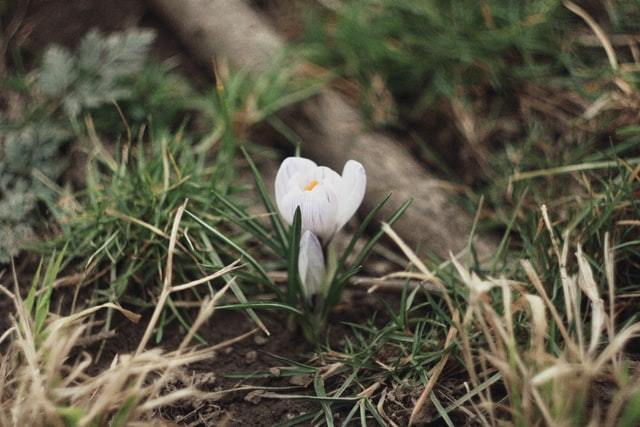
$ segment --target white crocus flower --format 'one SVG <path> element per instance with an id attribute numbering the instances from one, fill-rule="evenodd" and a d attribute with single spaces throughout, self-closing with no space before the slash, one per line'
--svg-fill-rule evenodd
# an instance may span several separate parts
<path id="1" fill-rule="evenodd" d="M 298 270 L 301 281 L 303 285 L 306 296 L 310 299 L 312 296 L 321 292 L 326 272 L 325 262 L 322 247 L 319 240 L 315 234 L 308 230 L 303 233 L 300 243 L 300 247 L 298 261 Z"/>
<path id="2" fill-rule="evenodd" d="M 345 165 L 341 176 L 328 167 L 318 166 L 311 160 L 299 157 L 289 157 L 283 161 L 277 174 L 275 182 L 276 200 L 280 213 L 288 224 L 292 224 L 296 208 L 300 206 L 301 214 L 301 226 L 302 232 L 309 230 L 320 238 L 326 246 L 336 232 L 343 227 L 354 214 L 362 202 L 366 187 L 366 176 L 363 166 L 357 161 L 349 160 Z"/>
<path id="3" fill-rule="evenodd" d="M 366 187 L 366 176 L 363 166 L 357 161 L 349 160 L 345 165 L 341 176 L 330 168 L 319 166 L 309 159 L 298 157 L 289 157 L 283 161 L 277 174 L 275 182 L 276 200 L 279 212 L 288 224 L 292 225 L 296 209 L 300 206 L 302 235 L 298 260 L 298 269 L 307 299 L 321 292 L 325 280 L 326 268 L 322 244 L 327 245 L 338 230 L 342 228 L 355 213 L 362 202 Z"/>

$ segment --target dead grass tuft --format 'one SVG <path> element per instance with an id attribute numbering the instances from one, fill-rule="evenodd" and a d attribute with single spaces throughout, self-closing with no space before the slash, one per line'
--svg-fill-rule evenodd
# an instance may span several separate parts
<path id="1" fill-rule="evenodd" d="M 640 396 L 640 368 L 625 356 L 625 348 L 631 339 L 640 334 L 640 322 L 628 324 L 616 331 L 613 305 L 607 311 L 599 289 L 607 289 L 610 305 L 615 301 L 614 254 L 609 241 L 609 235 L 605 235 L 603 276 L 607 283 L 598 286 L 590 262 L 579 243 L 575 245 L 575 270 L 570 272 L 567 266 L 571 244 L 569 236 L 563 236 L 563 242 L 557 242 L 546 209 L 543 205 L 543 219 L 551 236 L 552 248 L 559 266 L 564 307 L 559 307 L 552 302 L 545 285 L 529 260 L 519 261 L 531 284 L 491 277 L 481 278 L 461 265 L 455 258 L 451 257 L 461 281 L 469 291 L 466 306 L 461 308 L 462 320 L 458 320 L 457 312 L 452 312 L 452 324 L 458 329 L 460 350 L 468 373 L 467 398 L 458 401 L 459 406 L 470 402 L 480 423 L 487 426 L 504 425 L 546 425 L 635 426 L 640 422 L 636 404 Z M 416 258 L 393 231 L 386 227 L 385 231 L 394 239 L 413 263 Z M 433 280 L 433 274 L 417 262 L 417 267 L 426 280 Z M 418 399 L 411 418 L 424 409 L 426 399 Z M 496 374 L 505 391 L 499 392 L 489 385 L 495 382 Z M 424 391 L 429 393 L 435 385 L 430 380 Z M 438 375 L 438 371 L 431 374 L 432 379 Z M 447 361 L 447 352 L 441 360 Z"/>
<path id="2" fill-rule="evenodd" d="M 213 313 L 217 302 L 230 286 L 226 286 L 211 297 L 203 301 L 199 315 L 178 348 L 172 352 L 159 349 L 144 349 L 156 325 L 157 315 L 153 315 L 138 348 L 133 354 L 118 354 L 109 367 L 96 374 L 89 373 L 93 360 L 91 355 L 81 350 L 83 336 L 91 324 L 89 316 L 99 310 L 107 308 L 114 309 L 136 323 L 140 316 L 114 304 L 107 303 L 66 316 L 60 316 L 48 312 L 50 294 L 60 264 L 52 263 L 45 273 L 40 292 L 34 287 L 26 299 L 21 299 L 16 280 L 14 293 L 0 284 L 0 290 L 13 301 L 15 312 L 11 328 L 0 337 L 0 342 L 10 340 L 5 354 L 0 354 L 0 427 L 19 426 L 81 426 L 169 425 L 157 417 L 159 409 L 187 399 L 218 399 L 221 394 L 202 392 L 190 382 L 179 387 L 174 386 L 175 374 L 183 367 L 212 357 L 215 351 L 251 336 L 255 330 L 213 346 L 201 348 L 189 344 L 198 329 Z M 156 313 L 161 310 L 170 292 L 193 287 L 205 282 L 214 276 L 177 286 L 171 286 L 171 267 L 176 238 L 176 232 L 183 206 L 176 216 L 170 244 L 163 296 L 156 309 Z M 232 265 L 217 271 L 215 278 L 233 269 Z"/>

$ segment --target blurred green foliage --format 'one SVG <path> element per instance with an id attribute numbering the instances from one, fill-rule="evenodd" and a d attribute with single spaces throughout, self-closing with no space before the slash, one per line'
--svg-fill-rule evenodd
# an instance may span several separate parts
<path id="1" fill-rule="evenodd" d="M 525 144 L 531 130 L 542 128 L 554 139 L 558 137 L 557 129 L 564 124 L 581 129 L 581 119 L 575 111 L 606 96 L 619 78 L 637 89 L 640 78 L 639 71 L 613 70 L 602 45 L 584 20 L 571 11 L 559 0 L 520 1 L 506 0 L 465 0 L 452 2 L 444 0 L 356 0 L 345 2 L 327 2 L 328 7 L 311 14 L 300 46 L 310 60 L 330 68 L 339 76 L 358 84 L 357 100 L 374 126 L 389 125 L 406 134 L 418 134 L 418 145 L 433 168 L 449 172 L 457 166 L 438 164 L 443 155 L 451 157 L 456 150 L 466 151 L 483 173 L 472 176 L 476 183 L 507 171 L 503 162 L 493 162 L 491 156 L 515 142 L 517 151 Z M 640 0 L 625 2 L 587 2 L 581 6 L 612 36 L 624 32 L 632 34 L 640 30 Z M 460 142 L 452 147 L 444 142 L 431 143 L 433 135 L 419 132 L 435 132 L 448 127 L 457 131 Z M 615 118 L 609 114 L 596 117 L 589 126 L 605 130 Z M 615 46 L 619 62 L 634 62 L 629 50 L 624 43 Z M 584 133 L 560 131 L 577 140 L 584 140 Z M 572 144 L 562 144 L 563 152 L 573 150 Z M 447 173 L 449 179 L 461 178 Z"/>
<path id="2" fill-rule="evenodd" d="M 310 22 L 304 43 L 307 53 L 312 60 L 331 66 L 341 75 L 358 81 L 368 92 L 375 91 L 373 83 L 376 76 L 380 76 L 397 101 L 404 101 L 403 107 L 423 109 L 439 98 L 454 96 L 461 85 L 467 87 L 487 84 L 496 89 L 507 88 L 515 81 L 526 79 L 543 79 L 563 65 L 562 35 L 569 15 L 558 0 L 529 1 L 495 0 L 465 0 L 461 1 L 431 0 L 417 2 L 412 0 L 357 0 L 344 3 L 320 19 L 316 16 Z"/>

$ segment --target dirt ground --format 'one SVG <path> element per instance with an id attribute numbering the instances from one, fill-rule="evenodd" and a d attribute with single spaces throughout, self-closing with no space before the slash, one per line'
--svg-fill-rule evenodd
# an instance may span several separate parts
<path id="1" fill-rule="evenodd" d="M 286 360 L 305 364 L 312 356 L 313 348 L 304 338 L 300 332 L 289 332 L 286 328 L 286 317 L 280 312 L 261 312 L 260 317 L 272 335 L 268 337 L 259 332 L 216 353 L 215 357 L 189 366 L 187 370 L 182 371 L 175 377 L 175 386 L 194 385 L 201 390 L 217 392 L 244 386 L 287 387 L 291 390 L 281 390 L 282 394 L 308 394 L 312 378 L 304 376 L 278 376 L 279 368 L 287 366 Z M 317 410 L 321 407 L 308 401 L 261 398 L 261 391 L 245 390 L 224 394 L 220 400 L 202 401 L 185 401 L 173 406 L 164 408 L 157 414 L 162 419 L 185 425 L 238 425 L 271 426 L 311 411 Z M 382 312 L 384 308 L 379 297 L 359 291 L 347 292 L 350 303 L 341 305 L 328 323 L 332 325 L 328 332 L 331 347 L 340 348 L 345 336 L 349 335 L 350 329 L 345 324 L 351 322 L 360 322 L 371 317 L 372 312 Z M 199 335 L 211 345 L 237 337 L 255 328 L 255 324 L 242 312 L 220 310 L 199 330 Z M 144 332 L 150 312 L 136 326 L 124 318 L 115 325 L 116 336 L 107 340 L 95 369 L 98 370 L 109 365 L 115 356 L 135 350 Z M 166 332 L 160 346 L 168 351 L 177 348 L 186 332 L 175 321 Z M 100 349 L 100 342 L 81 350 L 96 354 Z M 270 372 L 269 378 L 251 377 L 256 372 Z M 407 414 L 398 414 L 397 420 L 401 422 Z M 379 322 L 384 323 L 387 319 L 379 315 Z M 341 414 L 336 414 L 338 421 Z"/>
<path id="2" fill-rule="evenodd" d="M 288 362 L 307 363 L 313 355 L 314 347 L 305 340 L 301 332 L 289 332 L 285 326 L 288 321 L 283 313 L 260 311 L 259 316 L 271 333 L 269 337 L 259 332 L 220 350 L 210 359 L 190 365 L 185 369 L 177 372 L 169 387 L 193 386 L 205 392 L 218 392 L 245 386 L 283 387 L 282 394 L 310 394 L 311 376 L 279 376 L 282 367 L 292 366 Z M 181 425 L 271 426 L 320 408 L 318 404 L 301 400 L 261 398 L 261 391 L 243 390 L 223 394 L 219 400 L 195 401 L 181 401 L 156 412 L 158 418 Z M 348 323 L 363 324 L 377 312 L 376 321 L 382 327 L 388 320 L 382 300 L 396 309 L 399 304 L 399 294 L 372 295 L 358 289 L 345 291 L 343 301 L 329 319 L 328 339 L 331 349 L 340 350 L 346 337 L 353 337 Z M 142 319 L 136 324 L 116 314 L 111 329 L 115 334 L 106 340 L 76 347 L 72 353 L 72 357 L 90 353 L 95 362 L 87 373 L 94 374 L 108 367 L 116 356 L 134 352 L 144 333 L 151 314 L 150 310 L 142 313 Z M 245 312 L 218 310 L 197 333 L 211 346 L 237 337 L 255 329 L 255 325 Z M 158 346 L 168 351 L 176 349 L 187 332 L 178 322 L 172 322 L 165 330 L 163 340 L 157 344 L 152 339 L 148 347 Z M 35 261 L 26 259 L 16 268 L 21 294 L 26 295 L 31 281 L 30 264 Z M 0 336 L 8 327 L 13 308 L 11 300 L 3 296 L 0 300 Z M 68 306 L 74 292 L 73 288 L 64 288 L 57 291 L 52 302 L 53 310 Z M 409 413 L 405 410 L 390 415 L 401 425 L 407 420 Z M 76 298 L 79 302 L 86 300 L 88 289 L 83 289 Z M 342 380 L 338 375 L 328 383 L 328 387 Z M 256 377 L 255 373 L 269 373 L 268 377 Z M 337 421 L 346 413 L 339 413 L 335 415 Z M 186 314 L 195 316 L 195 312 Z"/>
<path id="3" fill-rule="evenodd" d="M 185 382 L 196 384 L 199 389 L 205 391 L 219 391 L 246 385 L 264 385 L 274 387 L 291 386 L 287 379 L 253 379 L 245 380 L 225 377 L 232 374 L 250 374 L 257 371 L 266 371 L 279 365 L 272 353 L 287 358 L 300 359 L 302 355 L 311 351 L 310 347 L 301 336 L 292 335 L 281 328 L 283 318 L 268 316 L 261 316 L 274 336 L 267 338 L 257 334 L 222 350 L 211 359 L 189 366 L 188 371 L 182 371 L 176 378 L 175 386 L 183 386 Z M 313 405 L 300 401 L 274 400 L 265 401 L 252 397 L 251 390 L 226 394 L 219 401 L 186 401 L 174 406 L 163 408 L 158 415 L 163 419 L 182 424 L 220 425 L 226 423 L 230 425 L 273 425 L 312 409 Z M 252 330 L 255 326 L 242 312 L 218 312 L 200 331 L 200 336 L 212 344 L 230 339 Z M 108 340 L 102 355 L 100 364 L 108 365 L 116 354 L 135 350 L 146 326 L 144 320 L 134 328 L 126 319 L 117 327 L 118 333 L 113 339 Z M 168 350 L 176 348 L 186 332 L 174 326 L 167 334 L 161 345 Z"/>

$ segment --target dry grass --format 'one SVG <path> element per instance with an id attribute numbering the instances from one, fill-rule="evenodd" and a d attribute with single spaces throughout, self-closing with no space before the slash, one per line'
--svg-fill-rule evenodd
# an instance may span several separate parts
<path id="1" fill-rule="evenodd" d="M 80 340 L 89 326 L 82 321 L 95 309 L 86 310 L 71 316 L 59 317 L 51 315 L 43 331 L 36 335 L 35 320 L 25 309 L 24 301 L 4 288 L 2 289 L 14 302 L 16 317 L 10 330 L 11 340 L 7 352 L 2 357 L 0 372 L 0 426 L 38 426 L 99 425 L 110 421 L 115 425 L 123 425 L 128 422 L 150 422 L 150 416 L 154 409 L 169 402 L 191 396 L 193 390 L 185 389 L 162 395 L 163 372 L 211 356 L 211 350 L 192 351 L 182 354 L 165 353 L 157 348 L 134 355 L 121 355 L 114 359 L 110 367 L 96 375 L 90 375 L 87 370 L 92 364 L 92 358 L 87 352 L 76 352 Z M 133 313 L 123 312 L 133 319 Z"/>
<path id="2" fill-rule="evenodd" d="M 177 350 L 145 349 L 149 337 L 156 325 L 157 315 L 152 316 L 138 348 L 133 354 L 118 354 L 109 367 L 96 374 L 89 373 L 93 361 L 90 354 L 80 349 L 90 326 L 90 315 L 104 308 L 115 309 L 132 321 L 138 322 L 140 316 L 113 304 L 102 304 L 65 317 L 46 312 L 46 317 L 42 315 L 42 307 L 48 308 L 49 293 L 42 291 L 33 303 L 21 298 L 16 280 L 14 293 L 0 284 L 0 290 L 14 302 L 15 310 L 11 328 L 0 337 L 0 343 L 10 339 L 6 352 L 0 355 L 0 426 L 34 426 L 163 425 L 168 424 L 154 416 L 160 408 L 185 399 L 216 399 L 221 393 L 206 393 L 188 385 L 176 388 L 172 382 L 179 368 L 212 357 L 215 351 L 253 334 L 255 330 L 214 346 L 198 348 L 189 344 L 198 329 L 213 313 L 216 303 L 229 287 L 224 287 L 212 297 L 204 300 L 199 314 Z M 165 293 L 192 287 L 210 280 L 214 276 L 177 286 L 171 286 L 171 268 L 177 230 L 183 207 L 176 214 L 167 263 L 167 274 L 164 288 Z M 48 270 L 42 283 L 51 285 L 56 277 Z M 216 277 L 234 268 L 229 266 L 216 273 Z M 163 310 L 164 299 L 155 311 Z"/>
<path id="3" fill-rule="evenodd" d="M 469 378 L 466 397 L 457 401 L 461 404 L 470 403 L 479 422 L 485 426 L 506 425 L 528 426 L 533 425 L 563 426 L 576 425 L 601 426 L 636 426 L 640 419 L 637 402 L 640 397 L 640 368 L 624 354 L 629 341 L 640 334 L 640 323 L 628 324 L 616 331 L 615 312 L 614 254 L 609 242 L 609 236 L 605 234 L 604 256 L 605 286 L 598 286 L 588 259 L 579 243 L 575 247 L 575 272 L 567 268 L 571 244 L 569 236 L 563 236 L 563 243 L 556 240 L 546 209 L 543 205 L 542 216 L 552 241 L 551 249 L 558 261 L 564 308 L 553 304 L 545 286 L 529 260 L 519 260 L 530 283 L 491 277 L 482 278 L 465 268 L 452 256 L 457 272 L 469 292 L 466 307 L 459 308 L 464 314 L 461 320 L 449 301 L 452 322 L 458 332 L 460 349 Z M 413 263 L 425 280 L 433 280 L 433 275 L 389 227 L 386 231 Z M 425 392 L 430 392 L 442 367 L 431 373 Z M 427 399 L 419 399 L 411 417 L 424 410 Z M 606 305 L 599 289 L 607 289 L 608 301 Z M 497 376 L 502 387 L 489 387 Z M 446 362 L 448 353 L 441 359 Z"/>

